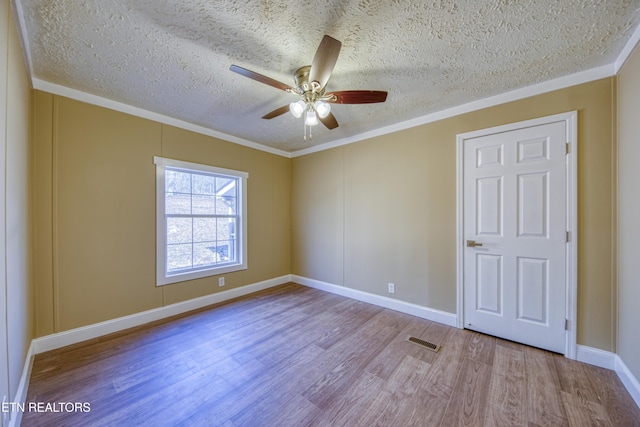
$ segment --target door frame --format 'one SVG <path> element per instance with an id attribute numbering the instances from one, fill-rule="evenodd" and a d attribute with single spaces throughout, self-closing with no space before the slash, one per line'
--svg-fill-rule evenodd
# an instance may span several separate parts
<path id="1" fill-rule="evenodd" d="M 578 149 L 577 110 L 553 115 L 459 134 L 456 137 L 456 266 L 457 306 L 456 327 L 464 329 L 464 189 L 464 146 L 465 140 L 534 126 L 559 122 L 565 122 L 566 140 L 568 151 L 566 158 L 566 226 L 569 236 L 566 248 L 566 269 L 565 274 L 566 296 L 566 315 L 567 323 L 564 356 L 570 359 L 576 359 L 577 342 L 577 250 L 578 246 L 577 207 L 577 157 Z"/>

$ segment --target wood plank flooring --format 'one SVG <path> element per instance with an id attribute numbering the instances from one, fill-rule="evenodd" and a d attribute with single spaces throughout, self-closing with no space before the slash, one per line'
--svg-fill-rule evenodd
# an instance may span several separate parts
<path id="1" fill-rule="evenodd" d="M 89 402 L 90 412 L 24 412 L 22 426 L 467 426 L 640 426 L 640 411 L 613 372 L 567 359 L 562 356 L 469 331 L 461 330 L 291 283 L 195 312 L 37 355 L 32 370 L 27 402 Z M 406 340 L 411 335 L 443 346 L 437 354 Z"/>

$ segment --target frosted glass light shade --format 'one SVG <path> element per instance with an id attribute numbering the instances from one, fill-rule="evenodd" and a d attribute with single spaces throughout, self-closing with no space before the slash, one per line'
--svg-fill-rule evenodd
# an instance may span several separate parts
<path id="1" fill-rule="evenodd" d="M 314 107 L 317 113 L 320 118 L 324 118 L 327 117 L 330 112 L 331 108 L 330 104 L 326 102 L 322 101 L 319 101 L 315 102 Z"/>
<path id="2" fill-rule="evenodd" d="M 290 103 L 290 110 L 294 117 L 298 118 L 302 117 L 302 115 L 306 109 L 306 105 L 304 101 L 301 100 L 293 103 Z"/>
<path id="3" fill-rule="evenodd" d="M 311 110 L 308 110 L 306 114 L 305 124 L 308 126 L 314 126 L 318 124 L 319 122 L 315 111 Z"/>

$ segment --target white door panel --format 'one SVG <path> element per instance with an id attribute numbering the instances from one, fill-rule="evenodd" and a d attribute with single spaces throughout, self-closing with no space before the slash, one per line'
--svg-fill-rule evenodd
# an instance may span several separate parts
<path id="1" fill-rule="evenodd" d="M 566 232 L 567 228 L 566 185 L 566 122 L 555 122 L 547 124 L 465 139 L 463 145 L 463 224 L 465 241 L 473 241 L 482 246 L 466 246 L 464 250 L 464 325 L 468 328 L 558 352 L 565 352 L 566 286 Z"/>

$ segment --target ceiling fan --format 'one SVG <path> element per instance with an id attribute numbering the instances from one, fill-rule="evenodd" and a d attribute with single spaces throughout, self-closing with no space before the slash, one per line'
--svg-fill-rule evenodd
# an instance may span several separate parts
<path id="1" fill-rule="evenodd" d="M 311 65 L 298 68 L 294 74 L 295 87 L 285 84 L 266 76 L 232 64 L 230 70 L 244 76 L 300 97 L 299 101 L 278 108 L 263 116 L 262 119 L 271 119 L 279 116 L 289 111 L 297 118 L 305 116 L 305 126 L 316 126 L 320 120 L 329 130 L 338 127 L 338 123 L 335 117 L 331 112 L 330 104 L 363 104 L 384 102 L 387 97 L 387 91 L 363 90 L 354 90 L 340 91 L 325 93 L 326 85 L 336 64 L 341 47 L 341 42 L 325 34 L 316 52 Z"/>

